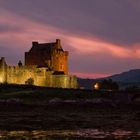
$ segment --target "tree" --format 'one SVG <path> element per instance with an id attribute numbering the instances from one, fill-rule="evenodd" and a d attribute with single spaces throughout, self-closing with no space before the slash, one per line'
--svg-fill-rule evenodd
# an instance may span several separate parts
<path id="1" fill-rule="evenodd" d="M 26 80 L 25 83 L 25 84 L 29 85 L 33 85 L 34 83 L 34 79 L 32 78 L 30 78 Z"/>

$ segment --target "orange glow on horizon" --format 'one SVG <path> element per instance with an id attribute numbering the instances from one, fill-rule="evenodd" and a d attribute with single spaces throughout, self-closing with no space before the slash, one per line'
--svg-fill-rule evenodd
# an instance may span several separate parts
<path id="1" fill-rule="evenodd" d="M 110 76 L 112 74 L 102 73 L 86 73 L 76 72 L 72 72 L 69 74 L 75 75 L 80 78 L 89 78 L 90 79 L 101 78 Z"/>

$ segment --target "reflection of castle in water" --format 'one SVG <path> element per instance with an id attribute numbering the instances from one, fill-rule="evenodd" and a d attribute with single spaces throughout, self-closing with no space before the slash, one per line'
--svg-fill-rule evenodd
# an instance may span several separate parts
<path id="1" fill-rule="evenodd" d="M 70 88 L 77 88 L 77 80 L 75 76 L 69 76 L 68 73 L 68 52 L 63 50 L 59 39 L 57 39 L 56 42 L 50 43 L 42 43 L 34 42 L 32 43 L 32 47 L 29 52 L 25 52 L 25 65 L 23 65 L 20 61 L 17 66 L 8 66 L 5 61 L 6 60 L 2 57 L 0 60 L 0 83 L 19 84 L 31 84 L 39 86 L 53 87 Z"/>

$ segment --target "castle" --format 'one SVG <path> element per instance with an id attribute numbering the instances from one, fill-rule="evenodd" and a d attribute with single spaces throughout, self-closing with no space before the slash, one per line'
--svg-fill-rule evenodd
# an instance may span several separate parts
<path id="1" fill-rule="evenodd" d="M 68 75 L 68 52 L 63 50 L 62 46 L 61 45 L 61 41 L 58 39 L 56 39 L 56 42 L 48 43 L 44 43 L 32 42 L 32 48 L 28 51 L 30 52 L 25 52 L 25 64 L 24 66 L 20 60 L 17 66 L 9 66 L 7 65 L 4 57 L 3 56 L 0 60 L 0 83 L 19 84 L 30 84 L 38 86 L 50 87 L 65 88 L 77 88 L 77 80 L 76 76 L 74 76 Z"/>

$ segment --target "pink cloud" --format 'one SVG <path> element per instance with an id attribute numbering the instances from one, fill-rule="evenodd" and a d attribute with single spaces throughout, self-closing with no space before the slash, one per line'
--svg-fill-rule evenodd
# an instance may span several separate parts
<path id="1" fill-rule="evenodd" d="M 66 32 L 57 28 L 45 24 L 41 24 L 37 22 L 32 21 L 29 19 L 25 19 L 19 16 L 15 15 L 3 10 L 4 11 L 1 10 L 2 15 L 0 19 L 0 24 L 11 24 L 14 26 L 24 29 L 20 31 L 21 32 L 15 30 L 15 32 L 7 32 L 3 34 L 0 35 L 0 40 L 6 41 L 10 43 L 11 45 L 11 42 L 16 43 L 20 48 L 20 44 L 22 47 L 23 45 L 27 48 L 29 48 L 31 45 L 31 41 L 36 40 L 40 41 L 44 42 L 43 41 L 47 42 L 48 41 L 56 39 L 54 38 L 59 38 L 63 39 L 63 44 L 67 46 L 68 45 L 76 49 L 77 51 L 77 53 L 85 54 L 90 53 L 99 53 L 97 54 L 107 53 L 112 56 L 124 58 L 134 57 L 138 57 L 139 59 L 139 54 L 140 50 L 138 46 L 136 44 L 136 47 L 132 49 L 124 46 L 113 44 L 112 43 L 101 40 L 98 38 L 94 36 L 91 38 L 87 38 L 83 36 L 81 36 Z M 16 45 L 14 44 L 11 47 Z"/>
<path id="2" fill-rule="evenodd" d="M 116 45 L 118 44 L 113 44 L 109 42 L 104 41 L 96 38 L 97 37 L 90 38 L 92 39 L 87 39 L 83 37 L 79 37 L 73 36 L 74 37 L 69 37 L 68 45 L 69 44 L 71 46 L 76 47 L 74 48 L 78 50 L 76 51 L 82 54 L 85 53 L 91 53 L 89 54 L 94 53 L 92 54 L 96 53 L 100 54 L 100 53 L 102 54 L 103 53 L 107 54 L 111 56 L 122 58 L 129 58 L 134 57 L 139 58 L 139 54 L 134 53 L 137 52 L 139 52 L 140 49 L 138 48 L 133 48 L 133 50 L 130 48 L 126 46 Z"/>

